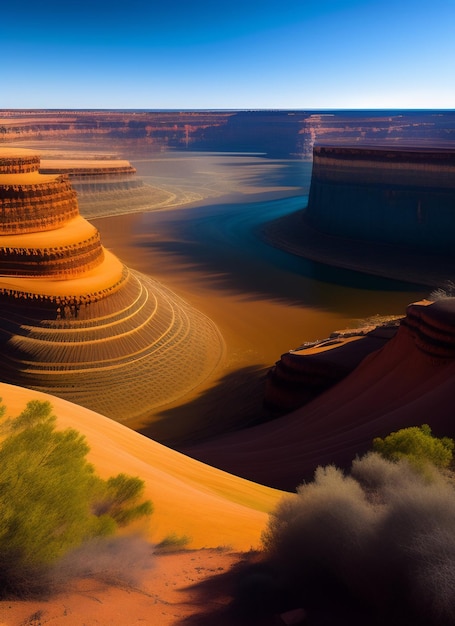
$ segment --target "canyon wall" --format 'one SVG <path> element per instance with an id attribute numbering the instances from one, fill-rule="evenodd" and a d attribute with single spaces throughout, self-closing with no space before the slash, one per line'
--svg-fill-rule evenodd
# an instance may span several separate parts
<path id="1" fill-rule="evenodd" d="M 455 111 L 356 111 L 255 110 L 245 111 L 158 111 L 136 110 L 125 111 L 53 110 L 0 110 L 0 144 L 5 142 L 70 139 L 73 143 L 95 138 L 98 144 L 106 141 L 145 147 L 149 150 L 168 148 L 213 151 L 255 152 L 278 158 L 293 157 L 311 159 L 314 144 L 321 140 L 332 143 L 341 141 L 402 143 L 408 141 L 423 143 L 450 143 L 455 139 Z"/>
<path id="2" fill-rule="evenodd" d="M 441 148 L 380 147 L 327 145 L 314 147 L 312 179 L 308 207 L 305 213 L 305 221 L 315 229 L 334 236 L 386 244 L 438 254 L 452 254 L 455 233 L 455 151 Z"/>

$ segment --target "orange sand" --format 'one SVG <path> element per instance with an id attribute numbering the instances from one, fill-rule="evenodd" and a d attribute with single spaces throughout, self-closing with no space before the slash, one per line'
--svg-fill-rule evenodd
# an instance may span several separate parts
<path id="1" fill-rule="evenodd" d="M 223 595 L 219 587 L 213 597 L 207 594 L 201 605 L 201 599 L 192 587 L 202 581 L 224 573 L 243 557 L 239 554 L 216 550 L 203 550 L 158 556 L 152 560 L 150 570 L 144 572 L 144 577 L 137 586 L 111 586 L 90 578 L 73 582 L 69 589 L 46 600 L 36 601 L 0 601 L 0 625 L 5 626 L 35 626 L 49 624 L 60 626 L 132 626 L 136 624 L 151 626 L 178 626 L 186 618 L 196 613 L 211 612 L 220 608 L 220 599 Z M 228 621 L 222 623 L 218 617 L 215 626 L 236 626 Z"/>
<path id="2" fill-rule="evenodd" d="M 155 509 L 147 534 L 152 541 L 159 542 L 170 534 L 190 537 L 189 547 L 194 548 L 228 546 L 236 550 L 247 550 L 258 547 L 267 516 L 282 496 L 281 492 L 252 483 L 209 467 L 161 445 L 107 418 L 68 402 L 41 393 L 1 383 L 0 394 L 10 416 L 17 415 L 24 407 L 28 399 L 49 399 L 53 404 L 59 427 L 72 427 L 86 436 L 90 447 L 89 458 L 101 476 L 105 477 L 121 472 L 140 477 L 146 483 L 146 497 L 152 499 Z"/>
<path id="3" fill-rule="evenodd" d="M 119 424 L 85 409 L 56 398 L 10 385 L 0 384 L 0 395 L 8 408 L 8 415 L 17 415 L 30 399 L 51 400 L 58 418 L 58 426 L 75 428 L 86 436 L 91 449 L 89 458 L 101 476 L 107 476 L 122 472 L 140 476 L 146 483 L 146 497 L 152 499 L 155 509 L 147 532 L 149 540 L 158 542 L 171 533 L 191 537 L 188 551 L 151 558 L 150 568 L 140 572 L 140 580 L 131 586 L 124 584 L 113 586 L 91 578 L 71 581 L 62 592 L 40 601 L 0 601 L 0 625 L 5 626 L 35 626 L 48 623 L 76 626 L 152 624 L 159 626 L 175 626 L 190 615 L 219 608 L 220 596 L 207 597 L 201 606 L 201 598 L 191 586 L 226 571 L 243 557 L 236 552 L 258 547 L 260 534 L 266 523 L 269 511 L 273 509 L 283 493 L 235 477 L 211 468 L 162 446 Z"/>

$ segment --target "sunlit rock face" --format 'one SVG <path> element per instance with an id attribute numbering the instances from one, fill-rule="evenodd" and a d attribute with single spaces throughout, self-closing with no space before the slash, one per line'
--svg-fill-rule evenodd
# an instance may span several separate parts
<path id="1" fill-rule="evenodd" d="M 455 152 L 450 149 L 377 147 L 315 146 L 313 153 L 313 168 L 309 202 L 305 215 L 307 223 L 325 233 L 337 236 L 395 245 L 410 249 L 432 252 L 439 254 L 452 254 L 455 231 Z"/>
<path id="2" fill-rule="evenodd" d="M 146 419 L 154 409 L 175 400 L 195 387 L 214 370 L 223 352 L 223 343 L 217 328 L 211 321 L 152 278 L 130 270 L 113 254 L 102 247 L 98 230 L 79 214 L 76 195 L 65 175 L 39 173 L 39 156 L 28 151 L 4 148 L 0 153 L 0 380 L 44 391 L 77 403 L 125 423 Z"/>

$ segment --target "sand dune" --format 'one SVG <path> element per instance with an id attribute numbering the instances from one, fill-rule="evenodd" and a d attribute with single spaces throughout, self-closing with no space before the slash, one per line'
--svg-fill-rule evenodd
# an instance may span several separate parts
<path id="1" fill-rule="evenodd" d="M 407 316 L 395 336 L 381 349 L 368 356 L 349 376 L 307 405 L 283 417 L 239 433 L 224 436 L 215 441 L 186 449 L 188 453 L 208 463 L 259 482 L 283 489 L 293 489 L 304 479 L 311 478 L 316 466 L 333 463 L 346 467 L 355 456 L 369 449 L 375 436 L 384 436 L 398 428 L 429 423 L 436 435 L 455 436 L 455 427 L 449 407 L 453 404 L 453 388 L 455 377 L 455 299 L 451 298 L 432 304 L 426 302 L 410 305 Z"/>
<path id="2" fill-rule="evenodd" d="M 89 459 L 94 465 L 100 475 L 107 477 L 122 472 L 139 477 L 146 482 L 146 497 L 152 500 L 155 508 L 148 531 L 149 538 L 157 543 L 170 534 L 184 535 L 190 538 L 189 548 L 228 546 L 235 550 L 248 550 L 259 545 L 260 534 L 267 520 L 267 514 L 275 505 L 283 493 L 244 480 L 209 467 L 154 442 L 122 425 L 89 410 L 45 394 L 6 384 L 0 384 L 0 394 L 10 416 L 18 415 L 29 399 L 51 400 L 58 419 L 58 426 L 75 428 L 86 436 L 90 447 Z"/>

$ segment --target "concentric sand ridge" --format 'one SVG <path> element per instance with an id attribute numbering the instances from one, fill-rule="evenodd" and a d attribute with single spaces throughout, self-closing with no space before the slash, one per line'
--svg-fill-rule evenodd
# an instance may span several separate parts
<path id="1" fill-rule="evenodd" d="M 130 271 L 122 289 L 98 304 L 111 306 L 112 314 L 97 317 L 44 320 L 38 325 L 23 315 L 16 316 L 10 306 L 7 324 L 2 324 L 2 334 L 8 329 L 8 337 L 4 344 L 2 370 L 3 380 L 41 391 L 52 389 L 54 394 L 110 416 L 120 422 L 143 419 L 155 408 L 174 400 L 196 386 L 210 374 L 217 365 L 223 350 L 223 341 L 215 325 L 207 318 L 152 278 Z"/>
<path id="2" fill-rule="evenodd" d="M 62 224 L 57 214 L 52 230 L 40 229 L 30 232 L 34 203 L 33 188 L 38 193 L 41 180 L 46 187 L 48 176 L 37 173 L 38 162 L 27 155 L 28 173 L 20 164 L 19 151 L 0 153 L 0 171 L 7 170 L 8 184 L 0 182 L 0 210 L 4 211 L 10 186 L 25 190 L 23 197 L 30 199 L 30 208 L 24 203 L 12 210 L 22 221 L 22 231 L 11 234 L 7 221 L 2 221 L 0 229 L 0 345 L 2 349 L 0 372 L 3 381 L 54 394 L 125 423 L 143 421 L 158 407 L 174 401 L 199 385 L 217 367 L 225 347 L 217 327 L 206 317 L 152 278 L 128 269 L 110 252 L 103 248 L 97 229 L 78 214 Z M 66 178 L 54 176 L 58 183 L 66 187 Z"/>

